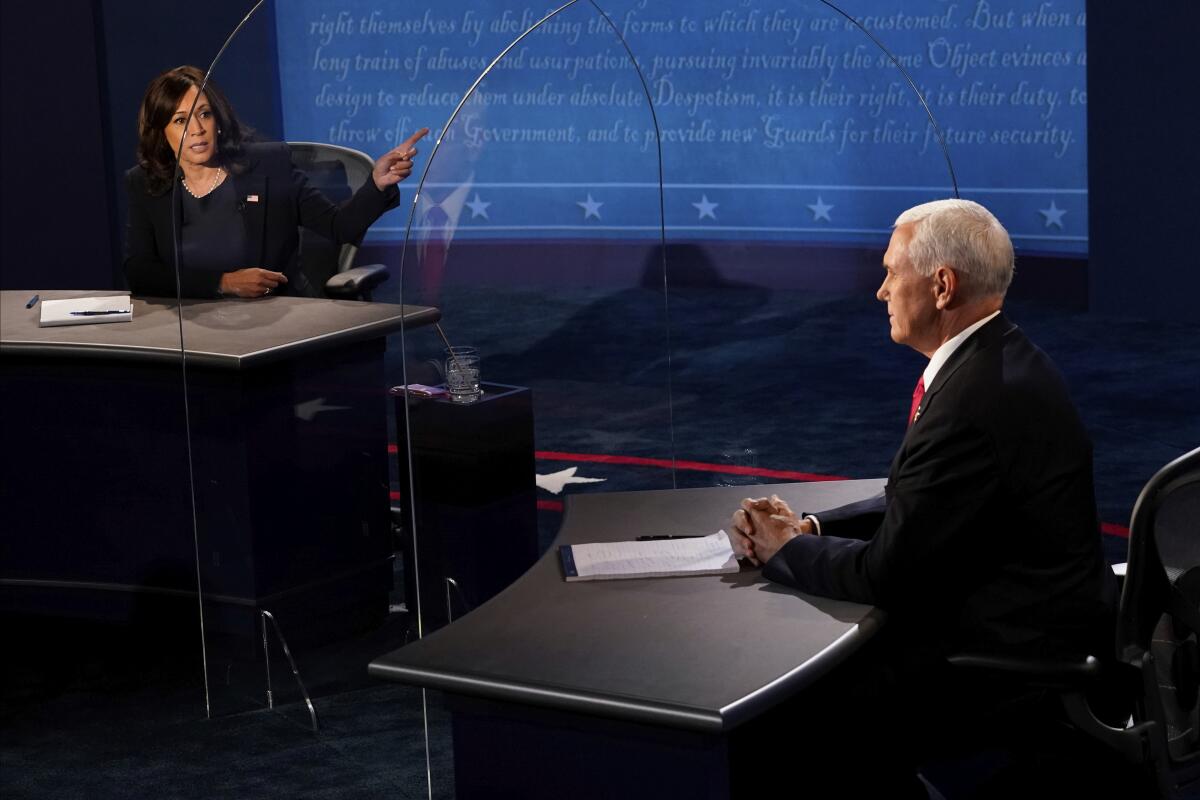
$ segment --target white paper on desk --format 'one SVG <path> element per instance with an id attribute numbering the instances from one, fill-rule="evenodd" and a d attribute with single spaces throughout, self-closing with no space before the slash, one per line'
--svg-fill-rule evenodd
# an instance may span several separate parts
<path id="1" fill-rule="evenodd" d="M 40 305 L 39 327 L 120 322 L 128 322 L 132 320 L 132 298 L 127 295 L 112 295 L 114 296 L 87 297 L 53 300 L 43 300 Z M 124 312 L 122 313 L 85 313 L 81 312 Z"/>
<path id="2" fill-rule="evenodd" d="M 579 581 L 627 578 L 717 574 L 737 572 L 739 567 L 725 530 L 708 536 L 662 540 L 614 542 L 575 545 L 571 546 L 577 575 L 566 579 Z"/>

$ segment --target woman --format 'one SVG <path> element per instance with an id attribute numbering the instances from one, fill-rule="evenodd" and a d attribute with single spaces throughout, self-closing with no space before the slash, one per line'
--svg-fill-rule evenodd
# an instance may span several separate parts
<path id="1" fill-rule="evenodd" d="M 376 161 L 370 180 L 340 206 L 323 196 L 292 163 L 288 147 L 281 143 L 252 143 L 243 139 L 246 133 L 223 94 L 210 80 L 201 94 L 204 73 L 192 66 L 181 66 L 159 75 L 148 86 L 139 113 L 138 165 L 127 173 L 129 207 L 124 272 L 134 295 L 176 296 L 175 252 L 171 214 L 173 195 L 180 234 L 180 290 L 183 297 L 263 297 L 273 293 L 317 294 L 298 269 L 299 225 L 339 243 L 358 242 L 377 217 L 398 203 L 397 184 L 411 174 L 416 142 L 429 132 L 424 128 Z M 181 186 L 172 193 L 177 153 Z"/>

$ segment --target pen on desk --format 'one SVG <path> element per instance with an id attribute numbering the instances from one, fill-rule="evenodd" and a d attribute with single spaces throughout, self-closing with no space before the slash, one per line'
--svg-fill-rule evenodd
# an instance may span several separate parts
<path id="1" fill-rule="evenodd" d="M 103 310 L 81 311 L 68 312 L 74 316 L 94 316 L 101 315 L 124 314 L 130 313 L 131 309 L 125 309 Z"/>
<path id="2" fill-rule="evenodd" d="M 640 536 L 636 538 L 636 541 L 644 541 L 667 540 L 691 538 L 703 538 L 702 536 L 696 535 L 655 535 L 651 536 Z"/>
<path id="3" fill-rule="evenodd" d="M 40 294 L 35 294 L 29 299 L 25 305 L 25 309 L 31 309 L 38 302 L 40 298 Z"/>

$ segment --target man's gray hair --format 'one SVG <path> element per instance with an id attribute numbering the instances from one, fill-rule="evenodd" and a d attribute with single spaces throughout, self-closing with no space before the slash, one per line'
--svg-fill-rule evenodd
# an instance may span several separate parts
<path id="1" fill-rule="evenodd" d="M 929 277 L 940 264 L 953 268 L 962 279 L 965 297 L 972 299 L 996 295 L 1003 296 L 1011 282 L 1014 263 L 1013 247 L 1008 233 L 994 215 L 978 203 L 959 199 L 946 199 L 925 203 L 904 211 L 895 221 L 894 228 L 916 222 L 908 247 L 908 258 L 917 274 Z"/>

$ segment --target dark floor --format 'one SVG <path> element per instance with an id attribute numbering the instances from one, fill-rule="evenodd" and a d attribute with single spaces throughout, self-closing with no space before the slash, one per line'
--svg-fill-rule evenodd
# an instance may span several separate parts
<path id="1" fill-rule="evenodd" d="M 484 378 L 533 387 L 540 474 L 569 469 L 605 481 L 568 487 L 565 493 L 779 481 L 776 477 L 722 474 L 721 465 L 857 478 L 882 476 L 903 432 L 912 386 L 924 365 L 921 357 L 889 342 L 883 308 L 870 298 L 825 297 L 746 286 L 673 291 L 668 310 L 659 291 L 636 288 L 608 292 L 452 290 L 441 299 L 447 333 L 456 343 L 477 345 L 483 353 Z M 395 613 L 383 627 L 322 648 L 295 652 L 302 677 L 314 694 L 322 731 L 314 736 L 279 647 L 271 653 L 278 708 L 266 711 L 261 676 L 209 675 L 210 700 L 224 713 L 206 720 L 196 619 L 188 612 L 147 629 L 21 618 L 5 618 L 5 673 L 0 719 L 0 792 L 5 797 L 426 797 L 431 774 L 434 797 L 453 796 L 448 726 L 437 697 L 365 677 L 365 665 L 372 657 L 404 643 L 406 615 Z M 1123 560 L 1123 530 L 1141 485 L 1165 462 L 1200 443 L 1200 326 L 1110 320 L 1028 304 L 1010 307 L 1009 314 L 1060 365 L 1094 440 L 1097 493 L 1110 561 Z M 546 547 L 561 516 L 560 497 L 539 491 L 542 546 Z M 436 357 L 441 345 L 428 330 L 408 334 L 409 364 Z M 398 341 L 394 341 L 389 383 L 403 383 Z M 597 463 L 596 455 L 647 459 L 637 463 Z M 671 470 L 672 457 L 696 464 Z"/>

